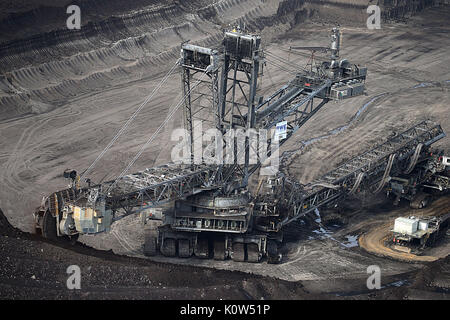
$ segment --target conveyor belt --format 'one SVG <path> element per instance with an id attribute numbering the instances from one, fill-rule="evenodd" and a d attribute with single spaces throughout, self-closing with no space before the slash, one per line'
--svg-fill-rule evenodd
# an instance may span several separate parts
<path id="1" fill-rule="evenodd" d="M 416 149 L 418 145 L 422 143 L 427 146 L 446 136 L 440 125 L 430 121 L 424 121 L 396 136 L 368 151 L 352 159 L 333 170 L 327 173 L 322 177 L 319 180 L 334 184 L 339 184 L 358 173 L 370 171 L 374 167 L 378 166 L 381 162 L 385 162 L 391 154 L 397 153 L 399 160 L 403 160 L 411 155 Z"/>
<path id="2" fill-rule="evenodd" d="M 217 167 L 204 165 L 189 166 L 180 164 L 172 163 L 158 167 L 149 168 L 139 172 L 127 175 L 116 181 L 114 180 L 103 183 L 84 190 L 87 193 L 95 189 L 99 189 L 100 193 L 113 185 L 113 187 L 108 194 L 106 200 L 114 207 L 120 207 L 120 203 L 127 206 L 137 206 L 145 203 L 147 207 L 156 206 L 197 193 L 203 188 L 211 187 L 218 180 L 216 176 L 217 172 Z"/>
<path id="3" fill-rule="evenodd" d="M 430 121 L 423 121 L 415 126 L 399 134 L 385 142 L 366 152 L 360 155 L 355 157 L 334 169 L 315 181 L 307 185 L 302 185 L 285 179 L 283 193 L 287 201 L 286 205 L 289 209 L 289 214 L 277 227 L 279 228 L 319 207 L 336 199 L 348 192 L 354 192 L 362 185 L 363 180 L 367 180 L 366 187 L 374 184 L 385 178 L 386 171 L 390 171 L 395 164 L 401 161 L 405 160 L 414 155 L 418 145 L 422 144 L 428 146 L 446 136 L 440 125 Z M 319 187 L 325 183 L 330 184 L 334 188 Z"/>

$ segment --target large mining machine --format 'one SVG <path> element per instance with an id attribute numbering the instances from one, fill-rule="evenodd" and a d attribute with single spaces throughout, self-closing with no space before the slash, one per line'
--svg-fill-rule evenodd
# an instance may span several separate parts
<path id="1" fill-rule="evenodd" d="M 133 162 L 116 179 L 96 184 L 87 179 L 89 168 L 79 177 L 75 171 L 68 171 L 65 175 L 72 181 L 70 187 L 43 198 L 41 205 L 34 214 L 37 229 L 46 237 L 63 237 L 76 240 L 79 234 L 92 234 L 108 231 L 112 223 L 125 215 L 141 213 L 145 220 L 160 219 L 160 226 L 147 232 L 143 253 L 150 256 L 159 253 L 168 256 L 210 258 L 221 260 L 231 258 L 236 261 L 258 262 L 267 256 L 267 261 L 275 263 L 281 260 L 280 245 L 283 240 L 283 227 L 318 208 L 364 190 L 377 193 L 389 187 L 390 177 L 410 174 L 418 164 L 430 163 L 423 168 L 431 168 L 436 158 L 430 156 L 432 144 L 446 135 L 439 125 L 429 121 L 424 121 L 389 139 L 370 150 L 342 164 L 313 183 L 303 185 L 273 170 L 256 195 L 249 192 L 249 180 L 252 175 L 273 167 L 271 161 L 281 145 L 285 142 L 329 101 L 338 101 L 360 95 L 364 93 L 367 68 L 352 64 L 346 59 L 339 60 L 340 34 L 338 27 L 331 32 L 330 56 L 328 60 L 307 70 L 298 70 L 288 82 L 265 99 L 257 94 L 258 80 L 267 57 L 276 57 L 273 53 L 261 49 L 261 37 L 236 29 L 225 32 L 223 42 L 216 50 L 187 43 L 182 44 L 178 65 L 181 70 L 182 86 L 184 97 L 177 106 L 182 106 L 184 123 L 187 134 L 184 160 L 144 170 L 131 174 L 125 174 Z M 211 129 L 215 131 L 213 161 L 223 149 L 228 157 L 226 161 L 211 162 L 200 151 L 208 143 L 198 134 Z M 266 143 L 254 143 L 250 133 L 271 132 L 264 139 Z M 427 183 L 436 178 L 437 171 L 426 171 Z M 103 155 L 114 141 L 115 137 L 97 159 Z M 167 120 L 176 112 L 176 108 L 169 113 Z"/>
<path id="2" fill-rule="evenodd" d="M 398 204 L 401 199 L 405 199 L 410 201 L 410 206 L 415 209 L 421 209 L 427 206 L 436 194 L 439 195 L 443 192 L 450 190 L 450 162 L 448 157 L 446 157 L 442 151 L 425 153 L 421 152 L 423 145 L 418 144 L 409 164 L 405 170 L 397 175 L 393 176 L 389 179 L 388 189 L 388 193 L 395 195 L 394 203 Z"/>

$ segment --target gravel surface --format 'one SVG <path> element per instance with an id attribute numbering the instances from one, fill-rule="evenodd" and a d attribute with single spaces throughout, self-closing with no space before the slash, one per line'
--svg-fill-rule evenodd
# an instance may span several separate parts
<path id="1" fill-rule="evenodd" d="M 73 246 L 68 244 L 52 243 L 30 234 L 21 232 L 10 225 L 0 209 L 0 299 L 201 299 L 258 299 L 372 299 L 433 298 L 448 299 L 450 290 L 449 257 L 432 263 L 417 271 L 383 278 L 383 289 L 369 291 L 365 285 L 365 279 L 314 281 L 298 281 L 292 282 L 235 271 L 216 270 L 208 268 L 153 262 L 148 260 L 117 255 L 109 251 L 101 251 L 79 244 Z M 78 265 L 81 270 L 81 290 L 67 290 L 67 268 L 71 265 Z"/>

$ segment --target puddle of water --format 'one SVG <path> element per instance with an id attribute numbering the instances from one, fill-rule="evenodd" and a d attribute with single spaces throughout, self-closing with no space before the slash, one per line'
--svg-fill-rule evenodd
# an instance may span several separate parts
<path id="1" fill-rule="evenodd" d="M 415 86 L 413 86 L 413 89 L 427 87 L 429 87 L 433 85 L 432 83 L 424 82 L 422 83 L 421 83 Z"/>
<path id="2" fill-rule="evenodd" d="M 333 228 L 329 227 L 325 228 L 322 224 L 322 220 L 321 218 L 320 211 L 316 208 L 314 211 L 317 217 L 315 220 L 319 227 L 318 229 L 312 231 L 316 236 L 308 236 L 308 240 L 321 239 L 321 240 L 328 239 L 332 240 L 338 243 L 342 246 L 346 248 L 351 248 L 359 246 L 358 241 L 358 235 L 346 235 L 347 240 L 346 242 L 342 242 L 338 240 L 333 237 L 334 231 L 336 231 L 332 229 L 341 227 L 338 225 L 332 225 Z"/>
<path id="3" fill-rule="evenodd" d="M 348 235 L 346 236 L 347 240 L 347 243 L 341 243 L 344 247 L 349 248 L 355 247 L 359 246 L 358 241 L 358 235 Z"/>
<path id="4" fill-rule="evenodd" d="M 333 232 L 329 230 L 328 230 L 323 226 L 321 222 L 322 222 L 320 214 L 320 211 L 316 208 L 314 211 L 317 217 L 315 220 L 319 227 L 320 228 L 312 231 L 312 232 L 317 235 L 317 238 L 322 239 L 330 239 L 339 243 L 341 243 L 340 242 L 332 237 Z M 313 239 L 316 239 L 316 237 L 311 237 L 311 236 L 307 238 L 311 240 Z"/>
<path id="5" fill-rule="evenodd" d="M 320 211 L 316 208 L 314 211 L 317 217 L 317 219 L 315 219 L 315 222 L 319 225 L 319 229 L 313 230 L 312 232 L 318 235 L 320 239 L 327 238 L 332 238 L 331 235 L 333 233 L 323 227 L 321 223 L 322 219 L 321 221 Z"/>
<path id="6" fill-rule="evenodd" d="M 381 286 L 381 289 L 391 287 L 399 287 L 409 284 L 409 281 L 407 280 L 400 280 L 398 281 L 397 281 L 387 284 L 383 286 Z"/>
<path id="7" fill-rule="evenodd" d="M 330 232 L 322 227 L 318 227 L 320 228 L 312 231 L 312 232 L 316 234 L 321 235 L 328 237 L 331 237 L 331 232 Z"/>
<path id="8" fill-rule="evenodd" d="M 321 223 L 321 218 L 319 210 L 317 208 L 315 209 L 314 210 L 314 211 L 316 215 L 318 218 L 316 219 L 315 220 L 316 223 Z"/>
<path id="9" fill-rule="evenodd" d="M 340 297 L 345 297 L 358 295 L 367 294 L 373 291 L 371 290 L 357 290 L 359 291 L 339 292 L 334 292 L 328 293 Z M 410 284 L 411 283 L 407 280 L 400 280 L 381 286 L 379 290 L 391 287 L 399 287 Z"/>

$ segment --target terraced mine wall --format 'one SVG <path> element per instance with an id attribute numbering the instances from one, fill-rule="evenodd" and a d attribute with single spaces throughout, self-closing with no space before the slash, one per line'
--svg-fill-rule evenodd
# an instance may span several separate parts
<path id="1" fill-rule="evenodd" d="M 423 10 L 430 7 L 448 4 L 450 4 L 450 0 L 381 0 L 380 3 L 384 10 L 382 10 L 382 18 L 385 20 L 404 18 L 410 16 Z"/>
<path id="2" fill-rule="evenodd" d="M 218 44 L 223 28 L 238 22 L 252 32 L 283 25 L 284 30 L 312 19 L 342 24 L 351 23 L 359 25 L 367 20 L 367 5 L 376 1 L 359 0 L 220 0 L 212 2 L 207 0 L 177 1 L 137 0 L 132 1 L 90 0 L 74 2 L 80 6 L 82 14 L 82 30 L 70 30 L 66 28 L 66 6 L 73 1 L 60 1 L 53 5 L 28 7 L 19 12 L 2 11 L 0 18 L 0 114 L 0 121 L 50 111 L 76 97 L 135 81 L 162 72 L 169 66 L 167 62 L 174 61 L 179 54 L 179 43 L 188 40 L 206 46 Z M 431 6 L 438 5 L 449 0 L 383 0 L 379 2 L 385 19 L 403 18 Z"/>

